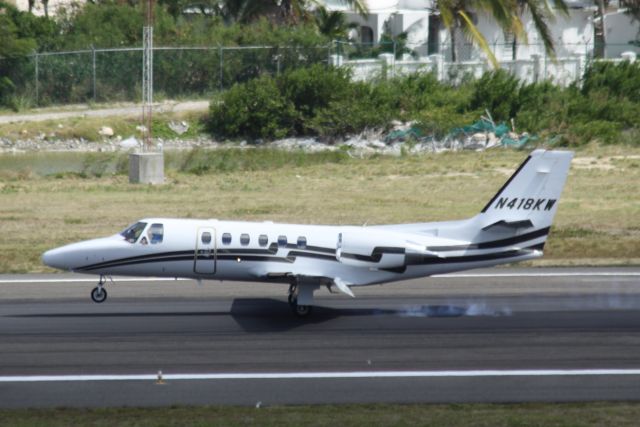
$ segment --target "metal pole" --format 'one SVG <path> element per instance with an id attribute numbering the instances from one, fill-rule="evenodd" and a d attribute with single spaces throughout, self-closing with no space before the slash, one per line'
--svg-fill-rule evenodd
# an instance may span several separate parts
<path id="1" fill-rule="evenodd" d="M 93 101 L 96 102 L 96 53 L 95 48 L 92 44 L 91 46 L 92 54 L 92 85 L 93 97 Z"/>
<path id="2" fill-rule="evenodd" d="M 35 97 L 36 105 L 40 104 L 39 103 L 39 61 L 38 52 L 36 51 L 34 52 L 35 56 Z"/>
<path id="3" fill-rule="evenodd" d="M 392 74 L 392 78 L 395 78 L 396 70 L 396 50 L 397 52 L 396 45 L 396 40 L 394 37 L 393 42 L 393 61 Z"/>
<path id="4" fill-rule="evenodd" d="M 221 45 L 219 45 L 219 73 L 219 90 L 222 91 L 223 89 L 223 50 Z"/>

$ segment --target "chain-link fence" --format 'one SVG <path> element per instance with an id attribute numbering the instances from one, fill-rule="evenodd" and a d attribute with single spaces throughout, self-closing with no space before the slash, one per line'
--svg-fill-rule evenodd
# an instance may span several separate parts
<path id="1" fill-rule="evenodd" d="M 290 46 L 198 47 L 154 47 L 154 94 L 156 99 L 166 98 L 203 97 L 266 73 L 274 75 L 293 68 L 319 63 L 351 67 L 355 79 L 387 78 L 417 72 L 433 72 L 442 80 L 457 81 L 468 76 L 478 77 L 491 68 L 483 53 L 470 44 L 457 44 L 455 51 L 456 61 L 452 61 L 454 53 L 450 45 L 429 46 L 427 51 L 412 49 L 402 42 L 367 44 L 334 42 L 325 46 L 303 47 Z M 142 63 L 142 48 L 116 48 L 112 49 L 89 49 L 76 51 L 35 53 L 26 57 L 7 59 L 0 59 L 0 84 L 5 76 L 11 83 L 0 87 L 0 105 L 23 100 L 28 104 L 39 105 L 111 101 L 137 101 L 141 99 Z M 594 44 L 567 44 L 556 47 L 557 58 L 550 58 L 541 46 L 532 45 L 520 46 L 507 44 L 490 46 L 501 66 L 525 81 L 550 80 L 565 85 L 580 79 L 590 61 L 594 60 Z M 606 46 L 604 52 L 632 52 L 640 56 L 640 47 L 631 44 Z"/>
<path id="2" fill-rule="evenodd" d="M 138 101 L 141 97 L 142 61 L 142 48 L 116 48 L 112 49 L 90 49 L 77 51 L 36 53 L 23 58 L 0 60 L 0 76 L 6 75 L 13 83 L 13 96 L 30 98 L 38 105 L 110 101 Z M 223 47 L 154 47 L 153 77 L 154 93 L 156 98 L 177 98 L 193 96 L 203 96 L 228 88 L 234 84 L 248 80 L 265 73 L 276 74 L 294 68 L 319 63 L 327 63 L 332 45 L 313 47 L 267 46 Z"/>

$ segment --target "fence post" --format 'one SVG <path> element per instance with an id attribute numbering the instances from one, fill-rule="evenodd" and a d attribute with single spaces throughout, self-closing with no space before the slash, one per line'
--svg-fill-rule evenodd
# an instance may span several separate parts
<path id="1" fill-rule="evenodd" d="M 35 101 L 36 105 L 39 105 L 39 59 L 38 52 L 34 50 L 35 62 Z"/>
<path id="2" fill-rule="evenodd" d="M 533 61 L 533 82 L 538 82 L 540 78 L 541 66 L 541 55 L 536 53 L 537 54 L 532 54 L 531 57 Z"/>
<path id="3" fill-rule="evenodd" d="M 444 55 L 440 54 L 431 54 L 433 55 L 429 55 L 429 58 L 432 63 L 435 63 L 436 69 L 435 68 L 436 76 L 437 80 L 440 82 L 444 81 L 445 77 L 444 66 Z"/>
<path id="4" fill-rule="evenodd" d="M 223 89 L 223 49 L 221 45 L 219 43 L 218 47 L 219 53 L 219 90 L 222 91 Z"/>
<path id="5" fill-rule="evenodd" d="M 92 85 L 93 101 L 96 102 L 96 53 L 94 45 L 92 43 L 91 47 L 92 53 Z"/>

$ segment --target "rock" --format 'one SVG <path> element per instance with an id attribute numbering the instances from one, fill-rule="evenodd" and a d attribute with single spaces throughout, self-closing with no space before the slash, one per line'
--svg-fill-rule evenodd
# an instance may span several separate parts
<path id="1" fill-rule="evenodd" d="M 119 146 L 124 149 L 127 149 L 136 148 L 140 146 L 140 142 L 133 136 L 131 136 L 127 138 L 121 141 L 120 140 Z"/>
<path id="2" fill-rule="evenodd" d="M 171 121 L 168 125 L 170 129 L 178 135 L 181 135 L 188 131 L 189 127 L 188 123 L 186 121 L 176 122 Z"/>
<path id="3" fill-rule="evenodd" d="M 486 148 L 490 148 L 492 147 L 499 146 L 500 144 L 500 139 L 492 132 L 491 131 L 488 135 L 488 140 L 486 146 Z"/>
<path id="4" fill-rule="evenodd" d="M 474 134 L 473 134 L 471 138 L 474 143 L 479 144 L 485 145 L 487 140 L 488 139 L 486 134 L 484 133 L 479 132 Z"/>
<path id="5" fill-rule="evenodd" d="M 110 127 L 104 126 L 100 128 L 100 129 L 98 132 L 99 135 L 103 136 L 110 137 L 114 135 L 114 130 Z"/>
<path id="6" fill-rule="evenodd" d="M 147 130 L 146 126 L 142 125 L 138 125 L 137 127 L 136 125 L 136 130 L 142 133 L 145 133 Z"/>
<path id="7" fill-rule="evenodd" d="M 57 124 L 58 129 L 62 129 L 64 126 L 63 125 L 59 123 L 58 126 Z"/>

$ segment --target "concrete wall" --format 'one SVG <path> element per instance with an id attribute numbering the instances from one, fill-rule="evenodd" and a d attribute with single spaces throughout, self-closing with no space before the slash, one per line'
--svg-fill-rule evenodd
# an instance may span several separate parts
<path id="1" fill-rule="evenodd" d="M 622 12 L 614 12 L 605 15 L 605 39 L 606 43 L 605 54 L 605 58 L 615 58 L 620 56 L 624 51 L 632 51 L 640 54 L 640 47 L 629 44 L 630 41 L 640 39 L 640 22 L 632 20 L 631 16 L 627 15 Z"/>

